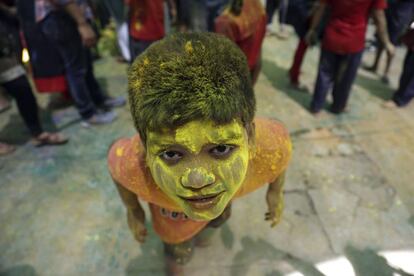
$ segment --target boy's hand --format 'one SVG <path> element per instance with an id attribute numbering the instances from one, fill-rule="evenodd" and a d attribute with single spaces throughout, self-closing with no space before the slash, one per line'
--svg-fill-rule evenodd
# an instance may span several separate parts
<path id="1" fill-rule="evenodd" d="M 145 226 L 145 216 L 136 213 L 131 210 L 128 210 L 127 215 L 127 219 L 129 227 L 133 234 L 136 240 L 141 243 L 145 242 L 145 239 L 147 235 L 147 230 Z"/>
<path id="2" fill-rule="evenodd" d="M 283 197 L 281 196 L 277 193 L 269 189 L 266 195 L 266 199 L 268 207 L 268 212 L 265 213 L 265 220 L 270 221 L 271 225 L 269 226 L 273 227 L 277 225 L 280 222 L 281 216 L 283 209 Z"/>
<path id="3" fill-rule="evenodd" d="M 268 208 L 268 212 L 265 215 L 265 220 L 270 221 L 272 227 L 276 226 L 280 221 L 283 210 L 284 205 L 283 196 L 283 188 L 285 176 L 285 172 L 283 172 L 276 180 L 270 183 L 266 195 L 266 200 Z"/>

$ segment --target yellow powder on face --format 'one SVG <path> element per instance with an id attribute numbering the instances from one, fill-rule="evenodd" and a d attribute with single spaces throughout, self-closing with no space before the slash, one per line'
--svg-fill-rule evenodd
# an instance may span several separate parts
<path id="1" fill-rule="evenodd" d="M 232 123 L 224 125 L 216 125 L 211 121 L 192 121 L 181 127 L 176 130 L 174 140 L 179 144 L 183 145 L 193 153 L 195 154 L 199 152 L 205 144 L 211 143 L 212 144 L 220 144 L 224 143 L 228 144 L 240 142 L 244 137 L 245 130 L 240 123 L 239 124 L 236 119 Z"/>
<path id="2" fill-rule="evenodd" d="M 192 121 L 176 129 L 175 132 L 167 131 L 160 133 L 149 131 L 147 141 L 147 162 L 155 181 L 162 191 L 183 208 L 184 212 L 192 219 L 205 220 L 210 220 L 220 215 L 243 183 L 246 175 L 249 159 L 249 149 L 247 133 L 242 124 L 235 120 L 231 123 L 217 126 L 213 121 Z M 191 196 L 203 194 L 210 194 L 224 191 L 219 202 L 209 210 L 200 210 L 194 209 L 179 196 Z M 183 147 L 188 151 L 183 159 L 174 165 L 170 165 L 159 157 L 160 151 L 168 149 L 169 145 Z M 237 148 L 228 158 L 218 159 L 212 157 L 210 152 L 202 149 L 208 146 L 220 144 L 233 145 Z"/>

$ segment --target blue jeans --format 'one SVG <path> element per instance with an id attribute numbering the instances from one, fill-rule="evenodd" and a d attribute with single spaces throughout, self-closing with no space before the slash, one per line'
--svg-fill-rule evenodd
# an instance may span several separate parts
<path id="1" fill-rule="evenodd" d="M 94 75 L 91 55 L 89 49 L 83 46 L 81 38 L 78 32 L 76 23 L 67 15 L 61 12 L 52 12 L 43 20 L 39 23 L 40 27 L 46 38 L 57 50 L 61 58 L 65 71 L 65 75 L 70 88 L 70 93 L 80 114 L 83 119 L 87 119 L 93 116 L 96 112 L 96 107 L 102 105 L 107 97 L 103 92 Z"/>
<path id="2" fill-rule="evenodd" d="M 311 111 L 318 111 L 322 109 L 324 105 L 328 91 L 333 87 L 332 91 L 333 101 L 332 108 L 331 106 L 332 111 L 339 112 L 343 111 L 345 108 L 350 94 L 351 88 L 356 76 L 358 68 L 360 64 L 362 55 L 362 51 L 357 53 L 349 54 L 337 54 L 322 49 L 320 58 L 318 74 L 313 97 L 311 104 Z"/>

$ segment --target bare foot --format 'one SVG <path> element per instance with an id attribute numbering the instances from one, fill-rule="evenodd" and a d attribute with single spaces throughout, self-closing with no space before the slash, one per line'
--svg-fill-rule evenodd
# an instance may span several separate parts
<path id="1" fill-rule="evenodd" d="M 13 146 L 5 143 L 0 142 L 0 156 L 9 154 L 15 151 L 17 149 Z"/>
<path id="2" fill-rule="evenodd" d="M 393 100 L 389 100 L 385 102 L 381 105 L 385 108 L 389 109 L 393 109 L 398 108 L 398 106 Z"/>
<path id="3" fill-rule="evenodd" d="M 364 65 L 362 66 L 363 68 L 364 69 L 371 72 L 375 73 L 377 70 L 378 69 L 374 66 Z"/>
<path id="4" fill-rule="evenodd" d="M 49 145 L 61 145 L 66 144 L 69 140 L 67 137 L 62 134 L 58 132 L 54 133 L 43 132 L 43 133 L 32 139 L 32 144 L 37 147 L 39 147 Z"/>

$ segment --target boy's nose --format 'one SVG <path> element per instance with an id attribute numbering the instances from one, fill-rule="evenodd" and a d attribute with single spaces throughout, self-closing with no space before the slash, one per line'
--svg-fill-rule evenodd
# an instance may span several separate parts
<path id="1" fill-rule="evenodd" d="M 181 178 L 181 183 L 184 187 L 194 189 L 199 189 L 212 184 L 215 182 L 215 178 L 214 174 L 208 172 L 206 169 L 202 168 L 196 168 L 192 169 L 188 169 Z"/>

